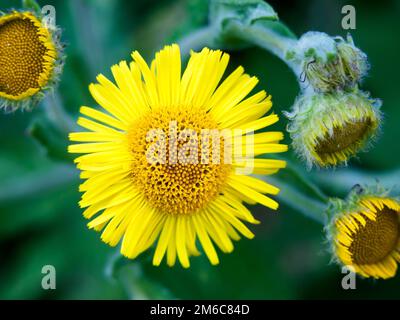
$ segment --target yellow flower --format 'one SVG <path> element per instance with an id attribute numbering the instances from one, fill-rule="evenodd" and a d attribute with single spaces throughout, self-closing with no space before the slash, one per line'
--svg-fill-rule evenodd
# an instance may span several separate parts
<path id="1" fill-rule="evenodd" d="M 57 76 L 60 71 L 61 63 L 59 52 L 59 44 L 56 38 L 55 32 L 49 30 L 36 15 L 31 12 L 20 12 L 14 11 L 14 12 L 0 16 L 0 108 L 7 108 L 13 110 L 19 108 L 27 108 L 39 101 L 44 95 L 43 91 L 51 87 Z"/>
<path id="2" fill-rule="evenodd" d="M 343 212 L 336 216 L 331 226 L 332 237 L 334 245 L 333 250 L 336 257 L 341 264 L 354 268 L 354 271 L 364 277 L 370 277 L 387 279 L 395 276 L 397 269 L 397 265 L 400 260 L 400 205 L 398 201 L 392 198 L 369 195 L 359 197 L 353 205 Z"/>
<path id="3" fill-rule="evenodd" d="M 272 106 L 271 97 L 261 91 L 245 99 L 258 82 L 257 78 L 246 75 L 240 66 L 220 83 L 230 58 L 226 53 L 205 48 L 199 53 L 192 53 L 187 66 L 182 75 L 180 51 L 178 45 L 171 45 L 158 52 L 150 68 L 137 51 L 132 54 L 133 62 L 123 61 L 111 68 L 116 85 L 101 74 L 97 78 L 98 84 L 90 84 L 90 91 L 95 100 L 104 108 L 105 112 L 83 106 L 80 111 L 84 117 L 79 118 L 78 124 L 90 131 L 70 134 L 70 140 L 83 142 L 69 147 L 69 152 L 87 154 L 76 158 L 77 167 L 82 170 L 81 177 L 87 180 L 79 186 L 83 194 L 80 206 L 86 209 L 83 215 L 90 220 L 88 227 L 102 232 L 102 240 L 113 247 L 122 240 L 121 253 L 128 258 L 135 258 L 156 243 L 153 264 L 158 266 L 166 254 L 167 265 L 173 266 L 177 257 L 184 268 L 189 267 L 189 256 L 198 255 L 197 241 L 201 245 L 213 265 L 220 263 L 214 244 L 224 252 L 231 252 L 233 248 L 232 240 L 238 240 L 241 234 L 248 238 L 253 238 L 253 234 L 242 221 L 253 223 L 258 222 L 242 202 L 258 203 L 276 210 L 279 204 L 265 194 L 277 195 L 279 189 L 246 173 L 247 158 L 234 156 L 250 149 L 257 155 L 287 151 L 287 146 L 278 143 L 284 136 L 279 132 L 248 134 L 251 130 L 259 130 L 278 121 L 278 117 L 274 114 L 263 116 Z M 272 174 L 285 167 L 285 161 L 268 159 L 253 159 L 251 166 L 255 174 Z M 236 136 L 235 143 L 240 145 L 233 149 L 227 148 L 230 135 L 220 135 L 213 141 L 207 132 L 219 132 L 225 129 Z M 225 161 L 225 150 L 231 150 L 232 162 Z M 207 137 L 197 144 L 197 136 Z M 153 133 L 161 134 L 154 139 Z M 248 136 L 252 142 L 246 144 Z"/>

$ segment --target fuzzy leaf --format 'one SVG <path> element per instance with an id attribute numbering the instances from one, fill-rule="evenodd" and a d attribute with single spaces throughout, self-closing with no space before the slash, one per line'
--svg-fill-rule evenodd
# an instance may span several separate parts
<path id="1" fill-rule="evenodd" d="M 43 117 L 35 119 L 28 130 L 28 132 L 40 145 L 44 147 L 47 155 L 54 160 L 61 161 L 66 161 L 72 163 L 73 157 L 67 153 L 68 140 L 65 132 L 58 128 L 53 125 L 50 121 Z"/>
<path id="2" fill-rule="evenodd" d="M 260 0 L 213 0 L 210 5 L 210 22 L 223 30 L 227 22 L 233 19 L 238 20 L 245 25 L 250 25 L 259 20 L 276 21 L 278 20 L 278 15 L 268 3 Z"/>

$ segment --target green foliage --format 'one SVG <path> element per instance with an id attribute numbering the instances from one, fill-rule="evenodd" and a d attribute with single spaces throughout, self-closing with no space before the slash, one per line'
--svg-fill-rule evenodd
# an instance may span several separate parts
<path id="1" fill-rule="evenodd" d="M 171 42 L 175 42 L 186 35 L 190 32 L 202 27 L 208 23 L 209 14 L 208 13 L 208 1 L 204 0 L 188 0 L 185 5 L 186 17 L 183 22 L 178 26 L 175 29 L 172 33 L 170 39 Z"/>
<path id="2" fill-rule="evenodd" d="M 33 120 L 28 130 L 28 132 L 42 147 L 48 157 L 54 160 L 59 161 L 65 161 L 72 164 L 73 159 L 72 155 L 66 153 L 67 147 L 68 146 L 67 133 L 60 130 L 60 128 L 55 126 L 53 123 L 49 122 L 47 118 L 42 116 L 37 118 Z"/>
<path id="3" fill-rule="evenodd" d="M 268 3 L 260 0 L 213 0 L 210 5 L 210 22 L 219 28 L 223 29 L 230 20 L 237 20 L 246 25 L 250 25 L 255 22 L 261 20 L 270 20 L 274 21 L 278 20 L 278 15 Z"/>
<path id="4" fill-rule="evenodd" d="M 30 10 L 38 14 L 40 14 L 41 10 L 41 8 L 38 3 L 34 0 L 22 0 L 22 8 L 25 9 Z"/>

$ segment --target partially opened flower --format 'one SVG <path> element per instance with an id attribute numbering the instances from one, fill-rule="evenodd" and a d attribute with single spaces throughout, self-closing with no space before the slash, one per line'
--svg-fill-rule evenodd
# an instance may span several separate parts
<path id="1" fill-rule="evenodd" d="M 0 108 L 11 110 L 29 108 L 36 104 L 45 95 L 45 91 L 53 86 L 59 73 L 61 72 L 62 60 L 60 49 L 58 30 L 49 28 L 46 24 L 42 22 L 40 17 L 30 11 L 22 12 L 15 11 L 0 16 Z"/>
<path id="2" fill-rule="evenodd" d="M 371 142 L 377 134 L 381 121 L 381 114 L 379 109 L 381 104 L 380 100 L 370 98 L 366 93 L 357 90 L 352 92 L 340 92 L 328 94 L 319 94 L 307 93 L 303 94 L 296 100 L 291 113 L 286 114 L 291 121 L 288 127 L 293 142 L 293 146 L 298 155 L 306 161 L 310 168 L 313 164 L 322 167 L 333 166 L 347 162 L 353 156 L 354 156 Z"/>
<path id="3" fill-rule="evenodd" d="M 361 194 L 354 193 L 344 202 L 340 202 L 334 206 L 335 213 L 327 229 L 329 238 L 332 245 L 332 250 L 336 261 L 343 265 L 353 268 L 355 272 L 364 277 L 369 277 L 387 279 L 395 276 L 400 260 L 400 203 L 397 199 L 381 193 L 376 194 L 369 192 Z"/>
<path id="4" fill-rule="evenodd" d="M 87 180 L 79 186 L 83 194 L 80 206 L 86 208 L 84 216 L 92 221 L 87 226 L 102 232 L 102 240 L 113 247 L 122 240 L 121 253 L 129 258 L 134 258 L 157 242 L 153 260 L 153 265 L 159 265 L 166 254 L 167 265 L 174 266 L 177 256 L 183 267 L 189 267 L 189 256 L 200 254 L 197 247 L 199 241 L 212 264 L 218 264 L 219 260 L 214 245 L 218 246 L 223 252 L 231 252 L 233 248 L 232 240 L 238 240 L 241 235 L 251 239 L 254 235 L 243 222 L 258 223 L 242 202 L 257 203 L 276 210 L 278 203 L 265 194 L 275 195 L 280 191 L 276 187 L 249 175 L 250 171 L 246 170 L 247 157 L 235 157 L 250 148 L 254 155 L 287 151 L 287 146 L 278 143 L 284 136 L 279 132 L 267 132 L 252 134 L 247 138 L 249 132 L 262 129 L 278 121 L 278 117 L 274 114 L 263 116 L 272 107 L 271 98 L 263 90 L 246 98 L 259 80 L 246 74 L 240 66 L 222 81 L 229 58 L 227 54 L 205 48 L 199 53 L 192 53 L 186 69 L 181 75 L 180 49 L 176 44 L 166 47 L 157 53 L 150 69 L 138 52 L 132 53 L 133 61 L 129 63 L 123 61 L 111 68 L 116 84 L 100 74 L 97 78 L 99 83 L 90 85 L 92 96 L 105 109 L 101 111 L 82 106 L 78 124 L 90 131 L 69 134 L 71 140 L 83 143 L 69 146 L 69 152 L 87 154 L 76 158 L 77 167 L 82 170 L 81 177 Z M 268 159 L 251 159 L 252 173 L 271 174 L 286 166 L 284 161 Z M 218 134 L 225 130 L 228 134 Z"/>

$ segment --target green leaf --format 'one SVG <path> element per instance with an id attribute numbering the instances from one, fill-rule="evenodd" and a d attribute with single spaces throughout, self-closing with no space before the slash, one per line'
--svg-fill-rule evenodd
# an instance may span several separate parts
<path id="1" fill-rule="evenodd" d="M 296 40 L 297 36 L 284 24 L 280 22 L 276 21 L 272 21 L 262 20 L 264 21 L 260 21 L 259 26 L 270 30 L 281 36 L 286 38 L 290 38 Z"/>
<path id="2" fill-rule="evenodd" d="M 118 278 L 118 274 L 120 270 L 131 263 L 131 260 L 130 260 L 125 257 L 120 253 L 119 249 L 117 249 L 113 255 L 109 258 L 105 266 L 105 275 L 111 280 L 115 280 Z"/>
<path id="3" fill-rule="evenodd" d="M 117 280 L 125 289 L 130 299 L 174 299 L 175 297 L 171 294 L 169 290 L 150 278 L 144 273 L 143 266 L 146 265 L 151 265 L 151 255 L 149 251 L 142 253 L 140 257 L 133 261 L 121 255 L 118 249 L 106 265 L 105 274 L 112 280 Z"/>
<path id="4" fill-rule="evenodd" d="M 34 0 L 22 0 L 22 8 L 33 11 L 34 12 L 39 15 L 41 14 L 41 8 L 38 3 Z"/>
<path id="5" fill-rule="evenodd" d="M 15 177 L 4 179 L 0 181 L 0 190 L 3 190 L 0 194 L 0 204 L 12 202 L 19 202 L 22 198 L 27 199 L 37 199 L 38 196 L 47 192 L 51 192 L 56 188 L 70 183 L 78 179 L 77 171 L 71 166 L 63 164 L 53 164 L 51 163 L 38 170 L 21 174 L 17 170 L 12 170 L 16 173 Z"/>
<path id="6" fill-rule="evenodd" d="M 277 14 L 269 4 L 260 0 L 213 0 L 210 5 L 210 23 L 212 27 L 215 40 L 219 47 L 226 49 L 241 49 L 256 45 L 264 48 L 283 58 L 286 51 L 292 44 L 294 39 L 296 39 L 295 35 L 284 25 L 280 22 Z"/>
<path id="7" fill-rule="evenodd" d="M 233 19 L 240 21 L 243 24 L 248 26 L 259 20 L 276 21 L 278 20 L 278 15 L 268 3 L 260 0 L 213 0 L 210 5 L 210 22 L 223 30 L 226 23 Z"/>
<path id="8" fill-rule="evenodd" d="M 54 125 L 46 118 L 43 116 L 35 119 L 28 130 L 28 132 L 44 149 L 47 155 L 54 160 L 61 161 L 66 161 L 72 163 L 73 159 L 72 155 L 68 154 L 67 149 L 68 144 L 67 135 L 64 131 Z"/>
<path id="9" fill-rule="evenodd" d="M 59 211 L 67 207 L 71 204 L 71 198 L 76 196 L 76 182 L 78 178 L 77 172 L 66 166 L 57 165 L 59 166 L 50 166 L 47 170 L 43 170 L 21 177 L 21 176 L 0 183 L 0 189 L 5 191 L 0 194 L 0 234 L 0 241 L 9 237 L 14 237 L 18 234 L 22 234 L 28 230 L 41 228 L 55 221 L 58 217 Z"/>
<path id="10" fill-rule="evenodd" d="M 141 264 L 137 262 L 133 262 L 119 270 L 119 274 L 118 277 L 121 284 L 126 290 L 128 294 L 130 299 L 143 299 L 160 300 L 173 299 L 175 298 L 168 289 L 157 282 L 146 276 L 144 272 Z"/>

